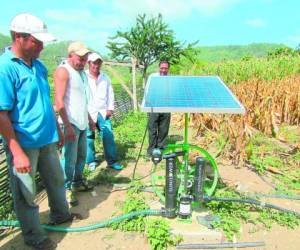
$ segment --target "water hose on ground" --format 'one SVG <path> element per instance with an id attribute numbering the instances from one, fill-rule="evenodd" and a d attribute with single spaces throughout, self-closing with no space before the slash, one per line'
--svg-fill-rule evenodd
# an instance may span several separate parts
<path id="1" fill-rule="evenodd" d="M 264 207 L 273 209 L 277 210 L 281 212 L 292 214 L 299 218 L 300 218 L 300 213 L 296 211 L 291 210 L 284 208 L 278 206 L 270 203 L 268 203 L 253 199 L 242 199 L 236 198 L 220 197 L 204 196 L 203 199 L 207 202 L 211 201 L 230 202 L 235 202 L 251 204 Z"/>
<path id="2" fill-rule="evenodd" d="M 163 210 L 154 210 L 148 209 L 150 210 L 142 210 L 133 212 L 119 216 L 96 223 L 91 225 L 79 227 L 65 228 L 67 227 L 57 226 L 52 226 L 44 224 L 41 226 L 45 229 L 49 231 L 64 232 L 81 232 L 93 230 L 106 227 L 112 224 L 113 223 L 117 223 L 121 221 L 131 219 L 135 217 L 142 216 L 162 216 L 163 214 Z M 0 222 L 0 228 L 1 226 L 8 227 L 20 227 L 19 221 L 15 221 L 3 220 L 1 221 Z"/>

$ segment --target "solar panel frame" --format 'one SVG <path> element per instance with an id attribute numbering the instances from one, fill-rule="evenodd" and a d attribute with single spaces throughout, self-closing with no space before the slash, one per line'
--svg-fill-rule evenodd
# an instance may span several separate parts
<path id="1" fill-rule="evenodd" d="M 168 112 L 201 113 L 207 113 L 226 114 L 224 113 L 233 114 L 245 114 L 245 108 L 233 94 L 219 76 L 160 76 L 154 75 L 156 76 L 150 76 L 145 89 L 144 96 L 141 106 L 141 111 L 146 112 L 157 112 L 161 113 Z M 154 78 L 160 78 L 163 80 L 168 80 L 172 81 L 184 78 L 183 80 L 187 80 L 190 78 L 202 79 L 207 80 L 214 80 L 214 84 L 218 83 L 219 86 L 215 85 L 224 93 L 217 93 L 220 94 L 226 93 L 225 98 L 231 98 L 230 101 L 233 105 L 229 107 L 208 107 L 212 104 L 201 107 L 199 106 L 201 105 L 195 106 L 198 100 L 187 100 L 184 95 L 181 101 L 184 104 L 180 106 L 179 102 L 173 105 L 169 104 L 168 106 L 158 105 L 161 100 L 164 100 L 163 92 L 158 94 L 157 90 L 154 94 L 148 92 L 153 90 L 152 83 Z M 158 97 L 153 101 L 149 100 L 151 94 Z M 216 97 L 213 93 L 209 92 L 211 95 L 211 99 L 207 98 L 207 100 L 211 100 Z M 193 107 L 192 105 L 188 106 L 189 102 L 194 102 Z M 203 88 L 207 87 L 202 84 L 198 86 Z M 215 100 L 215 104 L 217 104 L 218 100 Z M 194 93 L 190 93 L 191 97 Z M 199 89 L 192 89 L 197 91 Z M 207 88 L 205 91 L 209 91 Z M 203 100 L 202 96 L 200 99 Z M 169 84 L 174 84 L 173 82 Z M 170 100 L 173 98 L 169 98 Z M 151 106 L 151 102 L 153 103 Z M 182 87 L 182 85 L 179 86 Z"/>

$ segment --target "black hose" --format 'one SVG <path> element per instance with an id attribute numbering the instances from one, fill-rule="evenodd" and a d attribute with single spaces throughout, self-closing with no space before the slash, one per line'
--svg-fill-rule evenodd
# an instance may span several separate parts
<path id="1" fill-rule="evenodd" d="M 212 201 L 231 202 L 235 202 L 252 204 L 260 206 L 277 210 L 281 212 L 288 213 L 292 214 L 300 218 L 300 213 L 296 211 L 291 210 L 284 208 L 278 206 L 270 203 L 263 202 L 258 200 L 250 199 L 228 198 L 230 197 L 220 197 L 204 196 L 204 201 Z"/>
<path id="2" fill-rule="evenodd" d="M 241 248 L 254 247 L 265 246 L 265 242 L 264 241 L 261 241 L 257 242 L 249 242 L 231 243 L 221 243 L 203 244 L 181 244 L 176 246 L 176 248 L 181 249 L 211 249 L 230 248 Z"/>

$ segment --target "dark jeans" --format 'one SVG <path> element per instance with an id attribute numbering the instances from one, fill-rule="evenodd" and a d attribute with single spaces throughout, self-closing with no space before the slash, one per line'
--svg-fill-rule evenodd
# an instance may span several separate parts
<path id="1" fill-rule="evenodd" d="M 148 126 L 149 142 L 149 146 L 147 152 L 148 154 L 152 154 L 153 149 L 156 148 L 164 149 L 166 147 L 166 143 L 169 129 L 171 114 L 169 113 L 148 113 Z"/>
<path id="2" fill-rule="evenodd" d="M 25 242 L 29 244 L 35 244 L 40 242 L 47 238 L 47 234 L 41 226 L 39 218 L 39 207 L 35 202 L 36 188 L 35 177 L 38 170 L 44 184 L 48 195 L 48 199 L 50 210 L 50 221 L 59 221 L 69 217 L 70 215 L 65 193 L 63 172 L 61 168 L 55 144 L 50 144 L 40 148 L 32 149 L 23 149 L 30 161 L 32 169 L 31 173 L 17 173 L 13 165 L 13 159 L 10 151 L 6 147 L 7 160 L 9 168 L 10 184 L 14 202 L 14 208 L 21 227 L 22 232 Z"/>

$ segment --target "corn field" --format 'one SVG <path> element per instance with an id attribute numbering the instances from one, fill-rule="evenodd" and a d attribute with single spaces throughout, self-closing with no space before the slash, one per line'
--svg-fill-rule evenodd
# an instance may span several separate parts
<path id="1" fill-rule="evenodd" d="M 205 62 L 199 61 L 192 64 L 184 60 L 182 62 L 180 65 L 172 67 L 172 74 L 185 75 L 217 75 L 221 77 L 228 85 L 238 84 L 242 81 L 245 81 L 255 79 L 266 80 L 266 81 L 283 79 L 288 76 L 291 76 L 296 74 L 300 74 L 300 57 L 290 56 L 283 56 L 276 58 L 252 58 L 248 60 L 232 61 L 226 61 L 214 63 Z"/>
<path id="2" fill-rule="evenodd" d="M 233 161 L 233 163 L 241 166 L 246 162 L 247 156 L 247 145 L 254 134 L 260 132 L 270 137 L 274 137 L 281 140 L 284 140 L 279 132 L 280 125 L 284 124 L 289 125 L 300 125 L 300 75 L 294 72 L 298 68 L 299 58 L 294 63 L 294 71 L 290 70 L 285 71 L 287 76 L 280 75 L 284 70 L 279 74 L 271 74 L 268 79 L 265 79 L 265 72 L 261 71 L 262 75 L 256 74 L 247 76 L 245 80 L 233 81 L 228 75 L 227 80 L 231 80 L 232 84 L 228 84 L 232 91 L 246 108 L 246 114 L 242 116 L 240 115 L 223 115 L 201 114 L 190 114 L 190 125 L 194 127 L 197 131 L 197 135 L 209 134 L 203 143 L 207 145 L 216 140 L 220 133 L 224 136 L 224 146 L 222 154 Z M 251 61 L 250 66 L 242 62 L 240 65 L 241 69 L 239 74 L 243 73 L 244 68 L 252 67 L 254 65 Z M 277 66 L 281 59 L 272 65 L 276 65 L 275 69 L 271 67 L 268 72 L 276 71 Z M 257 63 L 253 70 L 260 67 L 257 66 L 261 63 Z M 288 69 L 292 69 L 291 65 L 288 63 Z M 177 116 L 181 116 L 182 124 L 184 117 L 180 115 Z"/>

